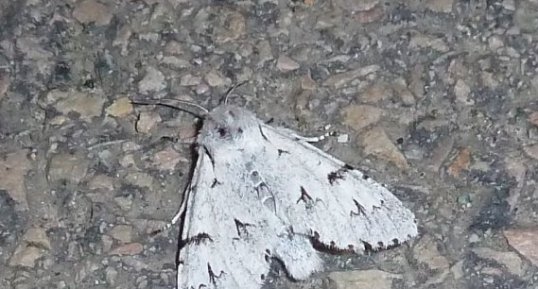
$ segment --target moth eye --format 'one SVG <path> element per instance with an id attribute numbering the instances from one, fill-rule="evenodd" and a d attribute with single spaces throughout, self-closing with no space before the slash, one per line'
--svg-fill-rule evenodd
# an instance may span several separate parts
<path id="1" fill-rule="evenodd" d="M 228 133 L 227 129 L 223 127 L 221 127 L 217 129 L 217 131 L 220 136 L 221 137 L 225 137 Z"/>

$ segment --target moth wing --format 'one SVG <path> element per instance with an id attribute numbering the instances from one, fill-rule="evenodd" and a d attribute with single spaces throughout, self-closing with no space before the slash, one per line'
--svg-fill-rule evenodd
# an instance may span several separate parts
<path id="1" fill-rule="evenodd" d="M 260 131 L 267 144 L 264 159 L 268 160 L 264 165 L 263 174 L 268 187 L 272 189 L 277 208 L 276 213 L 281 220 L 293 227 L 295 233 L 310 236 L 316 245 L 329 250 L 349 250 L 361 252 L 367 249 L 376 249 L 398 244 L 418 235 L 414 214 L 403 205 L 401 201 L 386 188 L 365 175 L 296 136 L 292 131 L 259 124 Z"/>
<path id="2" fill-rule="evenodd" d="M 198 152 L 198 159 L 191 183 L 182 235 L 182 240 L 179 255 L 177 289 L 217 288 L 224 289 L 247 288 L 260 288 L 269 270 L 271 258 L 280 251 L 289 252 L 288 248 L 294 248 L 295 253 L 288 256 L 283 254 L 282 258 L 295 258 L 300 257 L 303 264 L 298 270 L 289 272 L 294 277 L 305 278 L 314 270 L 321 268 L 321 261 L 307 239 L 300 236 L 294 237 L 278 232 L 285 232 L 285 225 L 260 200 L 255 187 L 250 180 L 246 164 L 238 156 L 238 163 L 226 165 L 227 159 L 223 160 L 217 156 L 210 157 L 203 150 Z M 229 152 L 232 156 L 237 152 Z"/>
<path id="3" fill-rule="evenodd" d="M 220 184 L 214 184 L 216 178 L 211 160 L 204 152 L 200 152 L 191 184 L 183 228 L 181 246 L 179 254 L 178 277 L 178 289 L 221 288 L 240 288 L 244 285 L 248 288 L 259 288 L 260 276 L 268 270 L 268 265 L 264 258 L 263 253 L 255 254 L 244 244 L 236 243 L 234 239 L 237 235 L 233 217 L 229 213 L 237 204 L 233 198 L 229 198 L 228 193 L 232 189 L 227 182 Z"/>
<path id="4" fill-rule="evenodd" d="M 305 279 L 313 272 L 321 270 L 322 262 L 314 247 L 324 246 L 330 249 L 350 250 L 360 252 L 368 248 L 375 249 L 407 240 L 418 233 L 412 212 L 384 187 L 338 160 L 298 138 L 290 131 L 259 124 L 260 135 L 251 135 L 240 147 L 220 148 L 213 156 L 201 149 L 191 184 L 183 230 L 178 269 L 178 289 L 216 288 L 220 289 L 245 288 L 260 288 L 269 269 L 271 256 L 281 260 L 290 276 L 296 279 Z"/>

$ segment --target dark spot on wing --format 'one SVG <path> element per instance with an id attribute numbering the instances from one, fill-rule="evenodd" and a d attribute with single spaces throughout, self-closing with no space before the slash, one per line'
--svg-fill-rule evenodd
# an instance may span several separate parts
<path id="1" fill-rule="evenodd" d="M 279 158 L 282 154 L 287 153 L 285 154 L 290 154 L 288 151 L 280 149 L 278 149 L 278 154 Z"/>
<path id="2" fill-rule="evenodd" d="M 211 155 L 209 149 L 205 146 L 203 146 L 203 148 L 206 154 L 209 158 L 211 163 L 212 163 L 213 169 L 215 166 L 215 164 L 213 156 Z"/>
<path id="3" fill-rule="evenodd" d="M 353 201 L 355 205 L 357 208 L 357 212 L 352 211 L 350 212 L 350 216 L 360 216 L 361 214 L 365 216 L 365 209 L 357 200 L 353 199 Z"/>
<path id="4" fill-rule="evenodd" d="M 352 166 L 348 164 L 345 164 L 343 168 L 344 169 L 347 171 L 356 169 Z"/>
<path id="5" fill-rule="evenodd" d="M 265 276 L 266 275 L 262 274 L 261 273 L 260 278 L 262 281 L 265 280 Z"/>
<path id="6" fill-rule="evenodd" d="M 301 201 L 305 202 L 303 203 L 308 203 L 313 201 L 313 199 L 311 197 L 304 188 L 302 185 L 300 188 L 301 195 L 297 201 L 296 203 L 298 204 Z"/>
<path id="7" fill-rule="evenodd" d="M 336 180 L 338 179 L 342 179 L 344 178 L 340 173 L 339 171 L 332 171 L 334 172 L 330 172 L 327 177 L 330 184 L 333 185 Z"/>
<path id="8" fill-rule="evenodd" d="M 362 241 L 362 242 L 364 246 L 364 251 L 367 252 L 372 252 L 374 251 L 372 245 L 369 243 L 365 241 Z"/>
<path id="9" fill-rule="evenodd" d="M 288 235 L 292 240 L 293 236 L 295 233 L 293 226 L 294 225 L 290 225 L 287 230 L 289 234 Z"/>
<path id="10" fill-rule="evenodd" d="M 344 179 L 344 174 L 350 170 L 351 170 L 354 168 L 349 165 L 345 164 L 344 166 L 335 171 L 329 173 L 327 177 L 330 184 L 333 185 L 337 180 Z"/>
<path id="11" fill-rule="evenodd" d="M 261 125 L 258 125 L 259 131 L 262 137 L 267 141 L 269 141 L 266 135 L 264 134 L 263 129 Z"/>
<path id="12" fill-rule="evenodd" d="M 249 234 L 247 228 L 247 227 L 251 227 L 255 226 L 253 224 L 245 223 L 244 223 L 237 219 L 234 219 L 234 220 L 236 227 L 238 236 L 241 238 L 247 237 Z"/>
<path id="13" fill-rule="evenodd" d="M 314 248 L 319 251 L 337 255 L 342 255 L 347 254 L 354 253 L 353 246 L 349 244 L 347 248 L 339 248 L 334 241 L 330 241 L 329 244 L 324 243 L 320 240 L 320 236 L 318 232 L 314 231 L 312 235 L 310 236 L 310 240 Z"/>
<path id="14" fill-rule="evenodd" d="M 211 188 L 213 188 L 217 185 L 223 184 L 220 182 L 215 178 L 213 181 L 213 182 L 210 187 Z"/>
<path id="15" fill-rule="evenodd" d="M 219 275 L 216 275 L 213 271 L 209 263 L 206 265 L 208 266 L 208 270 L 209 280 L 212 284 L 216 285 L 216 280 L 220 278 L 225 272 L 220 270 Z"/>
<path id="16" fill-rule="evenodd" d="M 266 262 L 270 263 L 271 259 L 271 251 L 268 249 L 265 250 L 264 258 Z"/>
<path id="17" fill-rule="evenodd" d="M 261 180 L 258 185 L 256 185 L 254 189 L 255 189 L 257 196 L 262 202 L 265 207 L 276 213 L 276 206 L 275 197 L 273 193 L 266 183 Z"/>
<path id="18" fill-rule="evenodd" d="M 185 245 L 189 244 L 193 244 L 197 245 L 208 242 L 213 242 L 213 240 L 209 234 L 205 233 L 198 233 L 197 235 L 190 237 L 183 241 L 182 243 L 183 244 L 179 246 L 182 247 Z"/>
<path id="19" fill-rule="evenodd" d="M 381 205 L 384 205 L 385 201 L 384 200 L 380 200 Z"/>
<path id="20" fill-rule="evenodd" d="M 220 137 L 223 138 L 227 136 L 228 134 L 228 129 L 224 127 L 221 127 L 217 129 L 217 131 Z"/>
<path id="21" fill-rule="evenodd" d="M 242 134 L 243 133 L 243 129 L 242 128 L 238 128 L 237 130 L 238 134 Z"/>

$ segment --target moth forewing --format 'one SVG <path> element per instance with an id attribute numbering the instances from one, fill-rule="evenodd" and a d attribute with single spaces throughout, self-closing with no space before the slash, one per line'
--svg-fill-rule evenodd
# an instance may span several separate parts
<path id="1" fill-rule="evenodd" d="M 318 249 L 335 252 L 361 252 L 367 249 L 378 249 L 401 243 L 417 235 L 417 227 L 413 213 L 384 187 L 355 169 L 301 139 L 293 131 L 273 127 L 264 123 L 247 110 L 231 105 L 221 105 L 209 112 L 197 138 L 198 159 L 186 204 L 186 209 L 178 267 L 178 288 L 216 288 L 225 289 L 248 288 L 260 288 L 264 282 L 273 258 L 279 259 L 291 277 L 300 280 L 323 268 Z"/>

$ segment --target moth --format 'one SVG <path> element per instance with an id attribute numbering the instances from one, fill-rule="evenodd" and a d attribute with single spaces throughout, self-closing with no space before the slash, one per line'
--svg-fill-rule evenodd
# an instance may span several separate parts
<path id="1" fill-rule="evenodd" d="M 288 129 L 270 126 L 245 109 L 234 105 L 222 104 L 205 114 L 202 126 L 196 138 L 197 159 L 192 178 L 186 189 L 181 209 L 174 221 L 184 215 L 180 243 L 177 289 L 216 289 L 261 288 L 265 281 L 273 259 L 278 259 L 285 269 L 288 276 L 296 280 L 304 280 L 314 273 L 323 269 L 323 263 L 319 251 L 359 253 L 389 247 L 406 241 L 417 235 L 417 226 L 413 213 L 385 187 L 359 171 L 310 144 L 310 139 L 302 137 Z"/>

